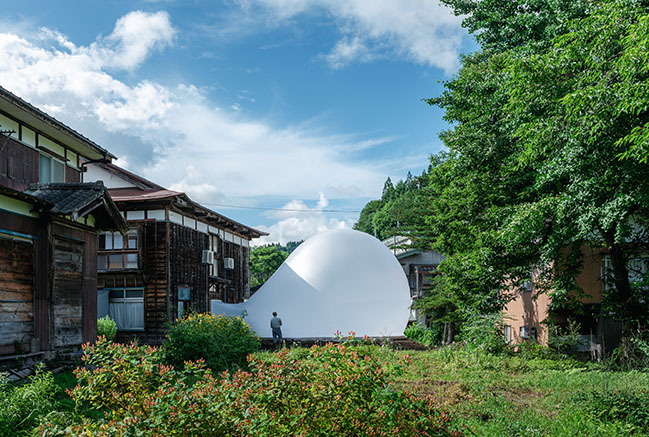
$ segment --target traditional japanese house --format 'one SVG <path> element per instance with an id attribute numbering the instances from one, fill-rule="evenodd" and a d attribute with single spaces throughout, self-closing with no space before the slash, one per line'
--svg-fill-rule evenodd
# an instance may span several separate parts
<path id="1" fill-rule="evenodd" d="M 16 96 L 0 87 L 0 356 L 31 355 L 38 357 L 52 352 L 77 348 L 84 342 L 95 340 L 97 327 L 96 272 L 98 233 L 104 230 L 126 233 L 126 224 L 104 187 L 101 183 L 82 184 L 79 158 L 89 161 L 100 159 L 109 161 L 113 156 L 95 143 Z"/>
<path id="2" fill-rule="evenodd" d="M 433 250 L 429 250 L 425 251 L 412 247 L 412 241 L 406 236 L 394 236 L 386 239 L 383 242 L 393 253 L 402 267 L 409 283 L 411 299 L 413 304 L 418 299 L 428 294 L 432 284 L 433 277 L 438 274 L 437 268 L 444 258 L 442 254 Z M 427 325 L 426 317 L 421 313 L 415 309 L 411 309 L 410 322 L 417 321 L 422 324 Z"/>
<path id="3" fill-rule="evenodd" d="M 117 322 L 119 339 L 123 340 L 134 337 L 149 344 L 158 344 L 163 341 L 167 325 L 174 322 L 186 311 L 205 312 L 210 311 L 210 300 L 215 299 L 230 303 L 241 302 L 250 296 L 249 279 L 249 240 L 266 234 L 221 215 L 193 201 L 184 193 L 169 190 L 113 164 L 97 162 L 88 165 L 83 180 L 102 180 L 109 188 L 110 194 L 128 223 L 128 231 L 125 237 L 115 232 L 105 232 L 100 235 L 98 262 L 98 282 L 99 316 L 108 315 Z"/>

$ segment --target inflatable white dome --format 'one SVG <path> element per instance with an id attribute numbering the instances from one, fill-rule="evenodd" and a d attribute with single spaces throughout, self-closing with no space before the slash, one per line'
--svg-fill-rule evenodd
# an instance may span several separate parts
<path id="1" fill-rule="evenodd" d="M 271 337 L 270 319 L 274 310 L 283 321 L 282 332 L 285 338 L 304 338 L 333 337 L 337 330 L 344 335 L 353 330 L 357 336 L 402 336 L 409 317 L 410 296 L 407 279 L 399 263 L 387 247 L 370 235 L 350 229 L 342 229 L 322 232 L 303 242 L 288 258 L 268 281 L 246 302 L 237 304 L 227 304 L 220 301 L 212 301 L 211 308 L 213 314 L 241 315 L 245 310 L 245 321 L 262 337 Z"/>

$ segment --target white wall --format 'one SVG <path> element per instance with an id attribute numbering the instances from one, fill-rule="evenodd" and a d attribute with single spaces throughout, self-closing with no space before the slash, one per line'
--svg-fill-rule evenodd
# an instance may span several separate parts
<path id="1" fill-rule="evenodd" d="M 83 182 L 95 182 L 101 180 L 107 188 L 111 189 L 114 188 L 134 188 L 136 186 L 113 174 L 93 164 L 86 165 L 87 171 L 82 174 Z"/>

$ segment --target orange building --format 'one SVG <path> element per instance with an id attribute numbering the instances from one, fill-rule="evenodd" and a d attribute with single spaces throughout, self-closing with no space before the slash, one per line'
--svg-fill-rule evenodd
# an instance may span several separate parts
<path id="1" fill-rule="evenodd" d="M 538 283 L 533 273 L 530 280 L 525 282 L 516 292 L 516 297 L 508 303 L 505 309 L 504 334 L 506 339 L 514 343 L 519 343 L 525 340 L 535 341 L 544 345 L 548 345 L 548 318 L 558 326 L 567 326 L 569 320 L 575 320 L 579 325 L 579 333 L 581 338 L 579 349 L 584 351 L 614 347 L 619 341 L 621 330 L 621 325 L 607 317 L 602 309 L 601 302 L 603 293 L 607 285 L 604 280 L 608 257 L 606 251 L 601 249 L 595 250 L 587 247 L 583 248 L 584 257 L 583 268 L 577 278 L 577 284 L 587 295 L 579 299 L 581 306 L 580 311 L 575 311 L 551 309 L 551 299 L 546 292 L 540 292 Z"/>

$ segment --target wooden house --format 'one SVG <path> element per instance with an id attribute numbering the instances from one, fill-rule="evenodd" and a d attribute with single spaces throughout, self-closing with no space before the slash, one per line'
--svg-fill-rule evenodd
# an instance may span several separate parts
<path id="1" fill-rule="evenodd" d="M 126 224 L 104 187 L 101 183 L 81 184 L 81 161 L 110 160 L 113 156 L 95 143 L 4 89 L 0 88 L 0 222 L 0 356 L 30 355 L 39 356 L 56 351 L 78 348 L 83 342 L 95 341 L 97 324 L 96 271 L 98 235 L 100 231 L 126 232 Z"/>
<path id="2" fill-rule="evenodd" d="M 412 247 L 412 241 L 406 236 L 395 236 L 385 239 L 383 242 L 393 253 L 401 265 L 408 280 L 411 298 L 413 304 L 418 299 L 428 294 L 431 288 L 432 280 L 435 275 L 439 274 L 437 268 L 444 258 L 442 254 L 433 250 L 427 250 L 425 251 Z M 424 325 L 428 324 L 425 315 L 415 309 L 411 309 L 410 322 L 418 322 Z"/>
<path id="3" fill-rule="evenodd" d="M 83 180 L 102 180 L 109 188 L 109 192 L 128 224 L 128 231 L 125 237 L 116 232 L 105 232 L 100 235 L 98 258 L 98 282 L 99 316 L 108 315 L 117 322 L 119 340 L 136 337 L 147 344 L 158 344 L 163 341 L 168 324 L 178 319 L 185 311 L 206 312 L 210 311 L 210 300 L 217 299 L 231 303 L 241 302 L 250 296 L 249 279 L 249 240 L 266 234 L 221 215 L 193 201 L 184 193 L 169 190 L 113 164 L 96 162 L 89 164 Z"/>

